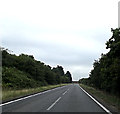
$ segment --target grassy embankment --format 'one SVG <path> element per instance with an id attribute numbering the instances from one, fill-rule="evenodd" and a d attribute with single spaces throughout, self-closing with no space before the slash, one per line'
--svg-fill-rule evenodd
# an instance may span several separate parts
<path id="1" fill-rule="evenodd" d="M 120 98 L 116 96 L 112 95 L 109 94 L 103 91 L 101 91 L 92 87 L 87 86 L 82 84 L 80 84 L 80 86 L 93 96 L 95 98 L 105 105 L 112 109 L 114 111 L 120 112 Z"/>
<path id="2" fill-rule="evenodd" d="M 3 102 L 18 98 L 24 96 L 25 96 L 36 93 L 51 89 L 58 87 L 60 87 L 68 84 L 60 84 L 58 85 L 52 85 L 44 86 L 36 88 L 26 89 L 16 90 L 6 89 L 2 90 L 2 100 Z"/>

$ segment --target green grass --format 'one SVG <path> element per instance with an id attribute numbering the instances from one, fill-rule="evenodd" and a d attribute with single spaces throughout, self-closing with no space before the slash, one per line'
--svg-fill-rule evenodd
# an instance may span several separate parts
<path id="1" fill-rule="evenodd" d="M 58 87 L 60 87 L 68 84 L 60 84 L 58 85 L 52 85 L 44 86 L 36 88 L 26 89 L 17 90 L 7 89 L 2 90 L 2 100 L 3 102 L 18 98 L 24 96 L 36 93 L 51 89 Z"/>
<path id="2" fill-rule="evenodd" d="M 120 98 L 116 96 L 110 94 L 103 91 L 101 91 L 92 87 L 85 85 L 81 84 L 79 85 L 83 88 L 94 97 L 101 101 L 101 102 L 105 104 L 113 109 L 117 110 L 115 111 L 120 111 Z"/>

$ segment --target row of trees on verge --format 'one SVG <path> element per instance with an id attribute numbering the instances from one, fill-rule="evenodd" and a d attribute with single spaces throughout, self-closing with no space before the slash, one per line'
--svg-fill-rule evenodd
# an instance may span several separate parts
<path id="1" fill-rule="evenodd" d="M 71 83 L 72 81 L 72 77 L 70 72 L 68 70 L 65 74 L 62 66 L 58 66 L 53 68 L 50 67 L 52 66 L 46 65 L 43 63 L 34 59 L 35 58 L 31 55 L 28 55 L 22 54 L 18 56 L 17 56 L 14 54 L 10 54 L 9 50 L 8 49 L 0 48 L 0 50 L 2 53 L 2 84 L 3 88 L 13 88 L 17 89 L 24 88 L 30 88 L 42 86 L 46 85 L 50 85 L 64 83 Z"/>
<path id="2" fill-rule="evenodd" d="M 113 34 L 112 36 L 106 44 L 106 49 L 109 49 L 109 52 L 105 54 L 102 54 L 100 59 L 99 60 L 95 60 L 94 64 L 93 65 L 93 69 L 90 73 L 89 78 L 84 79 L 80 79 L 79 82 L 85 84 L 92 86 L 105 91 L 116 95 L 120 96 L 120 85 L 119 87 L 120 83 L 120 28 L 116 28 L 118 29 L 111 29 L 111 31 Z"/>

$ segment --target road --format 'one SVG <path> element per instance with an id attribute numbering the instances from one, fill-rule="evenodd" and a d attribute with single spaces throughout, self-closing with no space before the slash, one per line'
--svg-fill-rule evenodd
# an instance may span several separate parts
<path id="1" fill-rule="evenodd" d="M 83 91 L 78 84 L 72 84 L 70 85 L 65 86 L 50 90 L 46 92 L 40 93 L 42 94 L 36 95 L 31 97 L 16 101 L 16 102 L 9 103 L 2 106 L 2 111 L 5 112 L 106 112 L 96 103 L 84 92 Z"/>

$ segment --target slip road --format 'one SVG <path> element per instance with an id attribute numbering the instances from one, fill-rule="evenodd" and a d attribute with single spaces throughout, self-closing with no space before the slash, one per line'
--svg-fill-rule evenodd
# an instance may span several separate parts
<path id="1" fill-rule="evenodd" d="M 24 98 L 25 99 L 21 99 L 11 102 L 1 105 L 0 106 L 2 106 L 2 111 L 5 112 L 105 112 L 106 114 L 106 111 L 98 104 L 83 91 L 78 84 L 72 84 L 70 85 L 69 85 L 57 88 L 44 92 L 37 94 L 33 96 Z"/>

